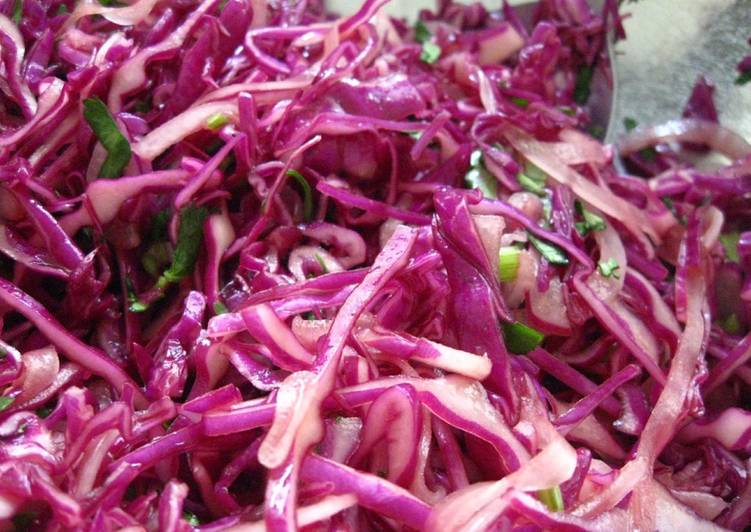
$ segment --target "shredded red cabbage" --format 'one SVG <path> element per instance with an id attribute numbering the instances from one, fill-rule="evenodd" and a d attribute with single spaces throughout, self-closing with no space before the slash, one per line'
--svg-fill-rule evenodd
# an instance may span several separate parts
<path id="1" fill-rule="evenodd" d="M 318 0 L 101 1 L 3 0 L 0 5 L 0 519 L 22 530 L 275 530 L 743 530 L 751 521 L 751 144 L 720 124 L 710 79 L 699 77 L 682 118 L 660 125 L 630 123 L 618 146 L 600 144 L 587 104 L 593 79 L 609 80 L 606 40 L 624 36 L 615 0 L 594 13 L 585 0 L 542 0 L 531 19 L 505 3 L 499 11 L 442 0 L 413 26 L 382 13 L 386 0 L 366 0 L 352 16 L 337 18 Z M 699 169 L 686 162 L 700 151 L 717 151 L 726 161 Z M 738 68 L 743 82 L 751 70 L 746 57 Z M 613 165 L 620 152 L 628 174 Z"/>

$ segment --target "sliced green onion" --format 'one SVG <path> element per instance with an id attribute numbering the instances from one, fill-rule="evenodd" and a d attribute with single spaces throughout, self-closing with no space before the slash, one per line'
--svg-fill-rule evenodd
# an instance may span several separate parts
<path id="1" fill-rule="evenodd" d="M 719 239 L 724 249 L 726 259 L 731 262 L 738 263 L 740 262 L 740 257 L 738 251 L 738 246 L 740 238 L 740 234 L 736 231 L 731 233 L 727 233 L 720 235 Z"/>
<path id="2" fill-rule="evenodd" d="M 575 210 L 582 216 L 583 221 L 574 223 L 578 232 L 583 236 L 592 231 L 603 231 L 606 227 L 606 223 L 604 219 L 598 215 L 588 210 L 578 199 L 575 203 Z"/>
<path id="3" fill-rule="evenodd" d="M 525 354 L 533 350 L 540 345 L 544 339 L 544 335 L 540 332 L 519 322 L 513 323 L 502 323 L 503 333 L 506 346 L 509 352 L 516 354 Z"/>
<path id="4" fill-rule="evenodd" d="M 520 97 L 511 97 L 510 100 L 513 104 L 521 108 L 526 108 L 528 107 L 530 103 L 528 99 Z"/>
<path id="5" fill-rule="evenodd" d="M 0 412 L 4 411 L 6 409 L 15 401 L 15 397 L 6 396 L 2 396 L 1 398 L 0 396 Z"/>
<path id="6" fill-rule="evenodd" d="M 740 332 L 741 326 L 738 317 L 735 313 L 732 313 L 719 323 L 721 327 L 725 332 L 735 335 Z"/>
<path id="7" fill-rule="evenodd" d="M 120 177 L 123 171 L 129 162 L 132 154 L 131 147 L 127 139 L 119 129 L 112 115 L 104 102 L 97 98 L 89 98 L 83 101 L 84 109 L 84 117 L 92 129 L 95 135 L 108 154 L 100 170 L 100 177 L 107 179 Z"/>
<path id="8" fill-rule="evenodd" d="M 13 8 L 12 19 L 15 24 L 18 25 L 20 24 L 23 14 L 23 0 L 15 0 Z"/>
<path id="9" fill-rule="evenodd" d="M 206 126 L 210 129 L 215 130 L 220 128 L 228 123 L 229 123 L 229 117 L 222 113 L 216 113 L 208 118 L 206 122 Z"/>
<path id="10" fill-rule="evenodd" d="M 216 301 L 213 305 L 213 309 L 215 314 L 217 315 L 229 313 L 229 309 L 221 302 L 220 301 Z"/>
<path id="11" fill-rule="evenodd" d="M 548 508 L 550 510 L 554 512 L 560 512 L 564 510 L 564 504 L 561 490 L 559 486 L 554 487 L 537 491 L 538 497 Z"/>
<path id="12" fill-rule="evenodd" d="M 528 239 L 541 255 L 550 263 L 556 265 L 569 265 L 569 260 L 565 251 L 556 245 L 541 239 L 528 232 Z"/>
<path id="13" fill-rule="evenodd" d="M 520 173 L 517 178 L 519 183 L 525 191 L 531 192 L 535 194 L 540 196 L 545 194 L 545 188 L 544 184 L 534 180 L 524 173 Z"/>
<path id="14" fill-rule="evenodd" d="M 520 249 L 515 246 L 505 246 L 500 248 L 498 266 L 500 280 L 503 282 L 511 282 L 515 280 L 517 276 L 519 265 Z"/>
<path id="15" fill-rule="evenodd" d="M 483 155 L 481 150 L 476 150 L 472 152 L 470 159 L 471 168 L 465 175 L 465 182 L 469 188 L 481 190 L 484 197 L 495 199 L 497 198 L 497 188 L 498 184 L 495 178 L 485 167 L 483 160 Z"/>
<path id="16" fill-rule="evenodd" d="M 287 176 L 293 177 L 300 186 L 303 192 L 303 216 L 306 222 L 307 221 L 311 220 L 313 215 L 313 207 L 312 190 L 309 183 L 302 174 L 295 170 L 291 169 L 287 171 Z"/>
<path id="17" fill-rule="evenodd" d="M 320 266 L 322 270 L 322 273 L 325 274 L 329 273 L 329 271 L 323 259 L 320 255 L 316 253 L 315 257 Z"/>
<path id="18" fill-rule="evenodd" d="M 415 41 L 422 44 L 430 40 L 432 34 L 423 21 L 418 21 L 415 25 L 414 29 L 415 35 Z"/>
<path id="19" fill-rule="evenodd" d="M 130 301 L 128 308 L 130 312 L 135 313 L 142 313 L 149 309 L 149 305 L 139 300 Z"/>
<path id="20" fill-rule="evenodd" d="M 422 61 L 428 64 L 433 64 L 439 59 L 442 52 L 440 46 L 430 41 L 423 42 L 420 58 Z"/>
<path id="21" fill-rule="evenodd" d="M 546 196 L 545 186 L 548 176 L 544 171 L 532 163 L 528 161 L 525 165 L 524 171 L 517 176 L 518 181 L 522 188 L 539 196 Z"/>
<path id="22" fill-rule="evenodd" d="M 580 105 L 584 105 L 590 97 L 590 86 L 594 72 L 594 68 L 591 66 L 584 66 L 579 71 L 577 75 L 573 96 L 575 101 Z"/>
<path id="23" fill-rule="evenodd" d="M 184 511 L 183 514 L 183 518 L 187 523 L 189 525 L 195 527 L 200 526 L 200 521 L 196 515 L 188 511 Z"/>
<path id="24" fill-rule="evenodd" d="M 604 277 L 608 278 L 612 277 L 616 279 L 620 279 L 620 275 L 616 272 L 621 268 L 619 264 L 613 257 L 605 261 L 599 261 L 597 267 L 600 274 Z"/>
<path id="25" fill-rule="evenodd" d="M 169 284 L 178 282 L 193 272 L 203 238 L 203 225 L 208 213 L 207 208 L 189 205 L 181 209 L 177 243 L 170 268 L 164 272 L 157 282 L 158 288 L 163 289 Z"/>

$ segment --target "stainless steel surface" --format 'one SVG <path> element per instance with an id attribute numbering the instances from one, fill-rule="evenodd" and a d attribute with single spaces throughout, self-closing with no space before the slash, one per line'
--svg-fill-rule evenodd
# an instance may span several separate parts
<path id="1" fill-rule="evenodd" d="M 615 123 L 608 140 L 615 140 L 623 131 L 623 117 L 633 117 L 642 125 L 655 124 L 679 117 L 697 76 L 701 73 L 708 75 L 716 85 L 715 99 L 722 123 L 738 132 L 747 139 L 751 139 L 751 86 L 735 86 L 736 63 L 750 50 L 746 41 L 751 34 L 751 0 L 642 0 L 637 3 L 625 3 L 625 9 L 633 14 L 625 23 L 628 38 L 616 46 L 615 68 L 618 78 L 618 92 L 614 113 Z"/>

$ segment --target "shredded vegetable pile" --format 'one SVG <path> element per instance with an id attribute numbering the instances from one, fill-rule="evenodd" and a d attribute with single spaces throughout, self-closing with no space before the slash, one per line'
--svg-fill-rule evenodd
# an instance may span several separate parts
<path id="1" fill-rule="evenodd" d="M 20 530 L 297 530 L 742 530 L 751 520 L 751 403 L 751 145 L 719 124 L 710 80 L 700 77 L 682 116 L 661 126 L 627 121 L 619 144 L 603 145 L 587 105 L 594 79 L 610 79 L 605 39 L 624 37 L 616 1 L 594 13 L 583 0 L 543 0 L 529 22 L 507 4 L 498 11 L 442 0 L 414 24 L 388 17 L 381 9 L 386 0 L 367 0 L 351 16 L 336 18 L 317 0 L 138 0 L 129 4 L 91 0 L 3 0 L 0 13 L 0 522 Z M 686 161 L 709 150 L 722 160 L 700 170 Z M 749 57 L 740 63 L 738 83 L 750 80 Z"/>

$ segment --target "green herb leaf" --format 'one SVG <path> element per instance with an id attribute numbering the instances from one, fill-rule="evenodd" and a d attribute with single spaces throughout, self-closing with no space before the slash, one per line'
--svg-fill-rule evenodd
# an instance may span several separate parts
<path id="1" fill-rule="evenodd" d="M 546 195 L 545 186 L 547 178 L 547 174 L 542 170 L 531 162 L 526 162 L 524 171 L 517 176 L 518 183 L 526 190 L 540 196 Z"/>
<path id="2" fill-rule="evenodd" d="M 569 260 L 565 251 L 556 245 L 541 239 L 528 232 L 528 239 L 541 255 L 550 263 L 556 265 L 569 265 Z"/>
<path id="3" fill-rule="evenodd" d="M 630 117 L 625 117 L 623 120 L 623 124 L 626 131 L 631 131 L 635 129 L 638 125 L 638 123 L 634 118 Z"/>
<path id="4" fill-rule="evenodd" d="M 12 20 L 16 25 L 20 24 L 23 14 L 23 0 L 15 0 L 13 8 Z"/>
<path id="5" fill-rule="evenodd" d="M 736 263 L 740 263 L 740 257 L 738 251 L 738 246 L 740 238 L 740 234 L 736 231 L 731 233 L 727 233 L 720 235 L 719 239 L 724 249 L 726 260 Z"/>
<path id="6" fill-rule="evenodd" d="M 170 268 L 164 272 L 157 284 L 161 289 L 170 283 L 175 283 L 192 273 L 201 246 L 203 235 L 203 224 L 208 215 L 208 209 L 189 205 L 180 210 L 180 224 L 177 243 Z"/>
<path id="7" fill-rule="evenodd" d="M 483 160 L 483 155 L 481 150 L 476 150 L 471 153 L 470 161 L 471 167 L 465 176 L 465 182 L 469 188 L 478 189 L 482 192 L 484 197 L 495 199 L 497 198 L 497 188 L 498 184 L 495 178 L 485 167 Z"/>
<path id="8" fill-rule="evenodd" d="M 620 266 L 614 258 L 611 258 L 605 261 L 599 261 L 597 267 L 600 274 L 604 277 L 608 278 L 612 277 L 616 279 L 620 279 L 620 274 L 616 273 L 620 268 Z"/>
<path id="9" fill-rule="evenodd" d="M 311 311 L 310 311 L 303 313 L 302 318 L 308 321 L 312 321 L 317 319 L 316 315 Z"/>
<path id="10" fill-rule="evenodd" d="M 559 486 L 554 487 L 537 491 L 538 498 L 548 507 L 548 509 L 554 512 L 560 512 L 564 510 L 564 504 L 561 490 Z"/>
<path id="11" fill-rule="evenodd" d="M 57 9 L 56 14 L 58 16 L 68 13 L 68 9 L 66 5 L 64 4 L 60 4 Z"/>
<path id="12" fill-rule="evenodd" d="M 587 234 L 591 231 L 603 231 L 606 227 L 606 223 L 604 219 L 598 215 L 588 210 L 578 199 L 575 203 L 575 208 L 577 212 L 584 220 L 575 223 L 576 230 L 583 236 Z"/>
<path id="13" fill-rule="evenodd" d="M 215 130 L 220 128 L 228 123 L 229 123 L 229 117 L 222 113 L 215 113 L 208 118 L 206 122 L 206 126 L 210 129 Z"/>
<path id="14" fill-rule="evenodd" d="M 735 80 L 735 84 L 741 86 L 741 85 L 745 85 L 746 83 L 751 82 L 751 71 L 747 71 L 740 73 Z"/>
<path id="15" fill-rule="evenodd" d="M 498 264 L 499 277 L 502 282 L 510 282 L 515 280 L 517 276 L 519 265 L 519 259 L 521 250 L 515 246 L 505 246 L 500 248 Z"/>
<path id="16" fill-rule="evenodd" d="M 0 396 L 0 412 L 4 411 L 6 409 L 15 401 L 15 397 L 4 396 Z"/>
<path id="17" fill-rule="evenodd" d="M 84 116 L 97 138 L 108 154 L 100 170 L 100 177 L 107 179 L 120 177 L 131 158 L 131 146 L 126 138 L 119 129 L 107 106 L 99 98 L 89 98 L 84 101 Z"/>
<path id="18" fill-rule="evenodd" d="M 573 96 L 575 101 L 580 105 L 585 105 L 590 96 L 590 86 L 594 72 L 593 66 L 586 65 L 580 69 L 577 75 Z"/>
<path id="19" fill-rule="evenodd" d="M 218 301 L 216 301 L 213 305 L 213 309 L 215 314 L 217 315 L 229 313 L 229 309 L 222 302 Z"/>
<path id="20" fill-rule="evenodd" d="M 427 27 L 422 21 L 418 21 L 415 25 L 414 30 L 414 35 L 415 41 L 422 44 L 430 40 L 432 36 L 431 32 Z"/>
<path id="21" fill-rule="evenodd" d="M 287 176 L 293 177 L 297 182 L 301 188 L 303 193 L 303 216 L 306 221 L 311 221 L 313 214 L 313 207 L 312 190 L 309 183 L 302 174 L 295 170 L 291 169 L 287 171 Z"/>
<path id="22" fill-rule="evenodd" d="M 505 344 L 509 352 L 516 354 L 526 354 L 538 347 L 544 339 L 544 335 L 540 332 L 519 322 L 513 323 L 503 323 L 502 326 Z"/>
<path id="23" fill-rule="evenodd" d="M 184 511 L 183 514 L 183 518 L 187 523 L 189 525 L 195 527 L 200 526 L 200 521 L 196 515 L 188 511 Z"/>
<path id="24" fill-rule="evenodd" d="M 722 329 L 726 332 L 730 334 L 736 335 L 740 332 L 741 326 L 738 317 L 735 313 L 732 313 L 723 320 L 720 321 L 720 325 Z"/>
<path id="25" fill-rule="evenodd" d="M 428 64 L 433 64 L 439 59 L 442 52 L 440 46 L 430 41 L 427 41 L 422 44 L 422 51 L 420 57 L 422 61 Z"/>
<path id="26" fill-rule="evenodd" d="M 521 108 L 526 108 L 528 107 L 530 103 L 528 99 L 520 97 L 511 97 L 510 100 L 513 104 Z"/>

